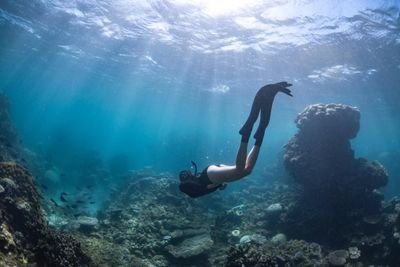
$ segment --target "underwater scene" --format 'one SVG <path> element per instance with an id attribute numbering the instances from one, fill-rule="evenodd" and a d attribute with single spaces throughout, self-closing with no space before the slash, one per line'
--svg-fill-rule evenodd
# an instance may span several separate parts
<path id="1" fill-rule="evenodd" d="M 187 267 L 227 266 L 231 267 L 351 266 L 400 267 L 400 1 L 396 0 L 242 0 L 0 0 L 0 267 Z"/>

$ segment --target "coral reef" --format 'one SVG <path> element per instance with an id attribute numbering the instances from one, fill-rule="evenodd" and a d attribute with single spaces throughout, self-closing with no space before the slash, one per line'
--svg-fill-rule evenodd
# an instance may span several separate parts
<path id="1" fill-rule="evenodd" d="M 7 98 L 4 93 L 3 94 L 0 90 L 0 130 L 1 128 L 0 137 L 0 141 L 3 142 L 8 142 L 13 143 L 17 142 L 17 137 L 15 129 L 11 122 L 10 117 L 10 109 L 9 104 Z"/>
<path id="2" fill-rule="evenodd" d="M 325 190 L 329 191 L 333 186 L 335 190 L 340 190 L 336 187 L 346 188 L 351 187 L 352 193 L 356 193 L 367 190 L 368 193 L 374 189 L 386 185 L 388 178 L 384 168 L 377 162 L 368 162 L 364 159 L 355 159 L 353 150 L 351 148 L 350 140 L 356 136 L 360 126 L 360 112 L 356 108 L 339 104 L 316 104 L 307 107 L 303 112 L 299 114 L 295 121 L 299 131 L 289 142 L 285 147 L 284 162 L 286 168 L 298 183 L 302 184 L 306 190 Z"/>
<path id="3" fill-rule="evenodd" d="M 211 248 L 213 244 L 214 243 L 209 234 L 200 234 L 202 235 L 198 235 L 188 238 L 187 238 L 178 244 L 176 245 L 170 245 L 166 247 L 166 248 L 170 254 L 171 254 L 176 258 L 189 258 L 195 256 L 201 255 L 202 254 Z"/>
<path id="4" fill-rule="evenodd" d="M 126 182 L 107 208 L 99 213 L 97 229 L 93 232 L 79 230 L 76 234 L 80 237 L 87 252 L 92 255 L 97 255 L 93 258 L 98 266 L 130 266 L 132 259 L 141 259 L 143 264 L 157 266 L 184 266 L 195 259 L 199 266 L 208 266 L 207 257 L 203 257 L 208 254 L 214 243 L 210 226 L 214 223 L 211 218 L 205 219 L 203 214 L 207 214 L 207 205 L 199 205 L 199 201 L 193 201 L 178 191 L 178 181 L 168 174 L 159 174 L 147 172 L 132 172 L 130 176 L 126 178 Z M 93 243 L 97 244 L 95 249 Z"/>
<path id="5" fill-rule="evenodd" d="M 97 266 L 133 266 L 154 266 L 158 267 L 169 266 L 324 266 L 345 260 L 338 253 L 330 253 L 336 251 L 347 251 L 346 263 L 352 266 L 385 263 L 389 266 L 395 266 L 396 256 L 399 251 L 399 226 L 400 201 L 395 199 L 384 203 L 378 218 L 370 216 L 364 219 L 376 230 L 370 235 L 367 228 L 359 225 L 354 234 L 348 236 L 349 242 L 339 246 L 328 242 L 320 243 L 293 239 L 285 224 L 302 191 L 295 185 L 287 186 L 272 184 L 265 186 L 245 187 L 240 191 L 231 191 L 227 194 L 213 194 L 201 199 L 190 199 L 178 191 L 178 181 L 168 173 L 142 172 L 131 172 L 107 207 L 98 214 L 97 224 L 89 231 L 80 227 L 70 227 L 71 233 L 81 241 L 83 250 L 91 255 Z M 94 218 L 87 221 L 95 222 Z M 341 223 L 336 218 L 335 223 Z"/>
<path id="6" fill-rule="evenodd" d="M 47 199 L 38 195 L 28 171 L 15 162 L 0 162 L 0 266 L 97 266 L 101 267 L 122 266 L 180 267 L 237 266 L 397 266 L 400 252 L 400 198 L 385 201 L 377 189 L 386 184 L 388 178 L 384 169 L 379 163 L 355 158 L 349 140 L 358 134 L 360 114 L 357 109 L 342 105 L 331 104 L 309 106 L 296 120 L 300 132 L 286 145 L 284 163 L 296 183 L 283 184 L 287 174 L 271 168 L 260 177 L 253 177 L 241 181 L 240 191 L 230 187 L 223 192 L 217 192 L 198 199 L 189 198 L 178 190 L 178 178 L 168 173 L 158 173 L 149 168 L 138 171 L 131 171 L 124 175 L 127 164 L 115 165 L 111 172 L 93 152 L 79 158 L 80 164 L 70 167 L 84 185 L 73 191 L 64 190 L 54 197 L 47 195 Z M 30 166 L 40 176 L 36 182 L 45 189 L 43 185 L 53 187 L 56 192 L 65 174 L 42 154 L 32 154 Z M 92 197 L 94 187 L 106 187 L 110 197 L 105 193 L 101 194 L 103 203 L 97 213 L 83 208 L 95 203 Z M 9 128 L 7 137 L 0 140 L 2 148 L 8 147 L 4 140 L 12 140 L 13 132 L 8 115 L 1 118 Z M 2 159 L 13 159 L 11 152 L 2 150 Z M 6 106 L 0 98 L 0 109 Z M 115 183 L 104 183 L 111 180 Z"/>
<path id="7" fill-rule="evenodd" d="M 268 188 L 264 188 L 256 193 L 252 190 L 247 189 L 242 192 L 231 192 L 227 195 L 213 194 L 203 198 L 193 200 L 178 191 L 178 180 L 174 177 L 167 173 L 144 172 L 138 171 L 127 177 L 114 199 L 110 200 L 109 207 L 99 213 L 98 229 L 89 233 L 79 229 L 74 233 L 79 236 L 84 248 L 93 258 L 98 266 L 128 266 L 133 259 L 149 266 L 227 266 L 228 250 L 240 244 L 254 244 L 260 246 L 268 245 L 275 248 L 281 254 L 287 254 L 286 249 L 291 250 L 291 246 L 284 246 L 287 242 L 291 245 L 293 241 L 287 241 L 285 235 L 277 231 L 281 220 L 280 215 L 293 200 L 292 196 L 286 192 L 293 192 L 288 187 L 272 185 Z M 262 187 L 256 185 L 257 190 Z"/>
<path id="8" fill-rule="evenodd" d="M 78 242 L 69 236 L 55 232 L 48 227 L 41 210 L 39 197 L 33 184 L 32 179 L 29 172 L 14 162 L 0 162 L 0 183 L 4 190 L 1 194 L 0 201 L 0 265 L 15 266 L 22 261 L 25 265 L 34 266 L 92 266 L 90 258 L 83 253 Z"/>
<path id="9" fill-rule="evenodd" d="M 362 221 L 365 217 L 379 214 L 383 197 L 377 190 L 388 182 L 388 175 L 382 165 L 377 162 L 369 162 L 362 158 L 356 159 L 349 140 L 356 136 L 360 127 L 360 111 L 356 108 L 339 104 L 316 104 L 307 107 L 303 112 L 299 114 L 295 121 L 299 131 L 289 142 L 285 147 L 284 162 L 285 167 L 293 177 L 295 181 L 303 186 L 304 193 L 297 205 L 293 206 L 287 217 L 287 231 L 292 237 L 303 238 L 331 244 L 336 243 L 347 242 L 351 233 L 356 232 L 358 226 L 357 222 Z"/>
<path id="10" fill-rule="evenodd" d="M 10 109 L 8 101 L 4 93 L 0 92 L 0 161 L 19 161 L 21 160 L 19 156 L 20 152 L 20 146 L 15 128 L 11 121 L 10 114 Z"/>
<path id="11" fill-rule="evenodd" d="M 314 244 L 303 241 L 296 240 L 292 240 L 280 246 L 269 243 L 266 243 L 262 245 L 250 243 L 234 246 L 229 249 L 225 266 L 232 267 L 250 267 L 257 266 L 264 267 L 287 266 L 324 266 L 323 264 L 327 265 L 327 261 L 320 255 L 316 255 L 313 251 Z"/>

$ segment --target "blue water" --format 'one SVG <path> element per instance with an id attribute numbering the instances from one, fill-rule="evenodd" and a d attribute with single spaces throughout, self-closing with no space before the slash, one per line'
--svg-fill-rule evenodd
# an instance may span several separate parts
<path id="1" fill-rule="evenodd" d="M 10 99 L 13 119 L 25 147 L 34 152 L 46 156 L 49 165 L 62 170 L 66 175 L 62 186 L 81 181 L 73 172 L 84 159 L 95 158 L 107 167 L 117 160 L 121 172 L 146 168 L 175 173 L 190 166 L 190 160 L 196 160 L 199 166 L 215 163 L 233 164 L 239 140 L 238 131 L 247 116 L 255 92 L 262 85 L 283 80 L 293 83 L 293 99 L 280 94 L 276 99 L 271 120 L 254 177 L 266 168 L 280 166 L 282 156 L 282 147 L 297 131 L 294 122 L 295 116 L 310 104 L 335 102 L 359 107 L 362 116 L 360 132 L 352 144 L 357 156 L 380 160 L 390 173 L 390 183 L 385 190 L 387 196 L 398 195 L 400 186 L 400 114 L 398 104 L 400 100 L 400 30 L 399 1 L 249 1 L 245 4 L 204 1 L 119 1 L 1 0 L 0 5 L 0 87 Z M 110 172 L 108 179 L 118 179 L 118 173 Z"/>

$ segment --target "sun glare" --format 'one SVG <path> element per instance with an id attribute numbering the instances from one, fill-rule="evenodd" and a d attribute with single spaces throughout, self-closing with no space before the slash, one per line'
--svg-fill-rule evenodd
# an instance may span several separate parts
<path id="1" fill-rule="evenodd" d="M 194 0 L 190 1 L 186 0 L 175 0 L 174 2 L 178 4 L 186 5 L 190 5 L 198 7 L 206 14 L 212 16 L 219 16 L 230 15 L 234 14 L 243 13 L 248 9 L 254 6 L 261 1 L 257 0 L 249 0 L 245 1 L 241 0 Z"/>

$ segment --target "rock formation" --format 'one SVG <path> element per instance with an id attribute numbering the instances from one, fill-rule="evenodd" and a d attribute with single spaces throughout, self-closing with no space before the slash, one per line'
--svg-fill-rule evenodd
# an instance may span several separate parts
<path id="1" fill-rule="evenodd" d="M 346 233 L 353 231 L 357 221 L 380 212 L 383 195 L 376 190 L 388 183 L 388 175 L 382 165 L 377 161 L 370 162 L 362 158 L 355 159 L 350 140 L 356 137 L 360 127 L 360 111 L 356 108 L 339 104 L 316 104 L 307 107 L 303 112 L 299 114 L 295 121 L 299 131 L 289 142 L 285 147 L 284 165 L 295 181 L 303 186 L 304 192 L 301 200 L 291 211 L 288 216 L 288 222 L 293 223 L 288 229 L 294 236 L 306 238 L 311 237 L 319 237 L 324 240 L 338 240 L 337 235 L 344 237 Z"/>
<path id="2" fill-rule="evenodd" d="M 19 151 L 19 147 L 18 140 L 15 128 L 11 122 L 10 115 L 10 111 L 9 104 L 5 95 L 0 91 L 0 161 L 17 160 Z"/>
<path id="3" fill-rule="evenodd" d="M 25 169 L 13 162 L 0 162 L 0 185 L 4 189 L 0 194 L 0 266 L 2 262 L 7 266 L 13 266 L 17 262 L 23 262 L 26 264 L 37 264 L 37 266 L 91 266 L 91 260 L 82 251 L 78 242 L 68 235 L 61 234 L 54 231 L 48 227 L 43 215 L 39 200 L 39 196 L 35 188 L 30 175 Z"/>
<path id="4" fill-rule="evenodd" d="M 4 95 L 0 92 L 0 266 L 39 266 L 44 267 L 63 266 L 67 267 L 78 266 L 93 266 L 90 258 L 83 253 L 78 242 L 70 236 L 58 233 L 53 230 L 48 226 L 40 204 L 40 197 L 34 185 L 31 175 L 25 168 L 18 164 L 20 158 L 19 154 L 20 152 L 16 132 L 10 121 L 9 109 L 7 101 Z"/>

